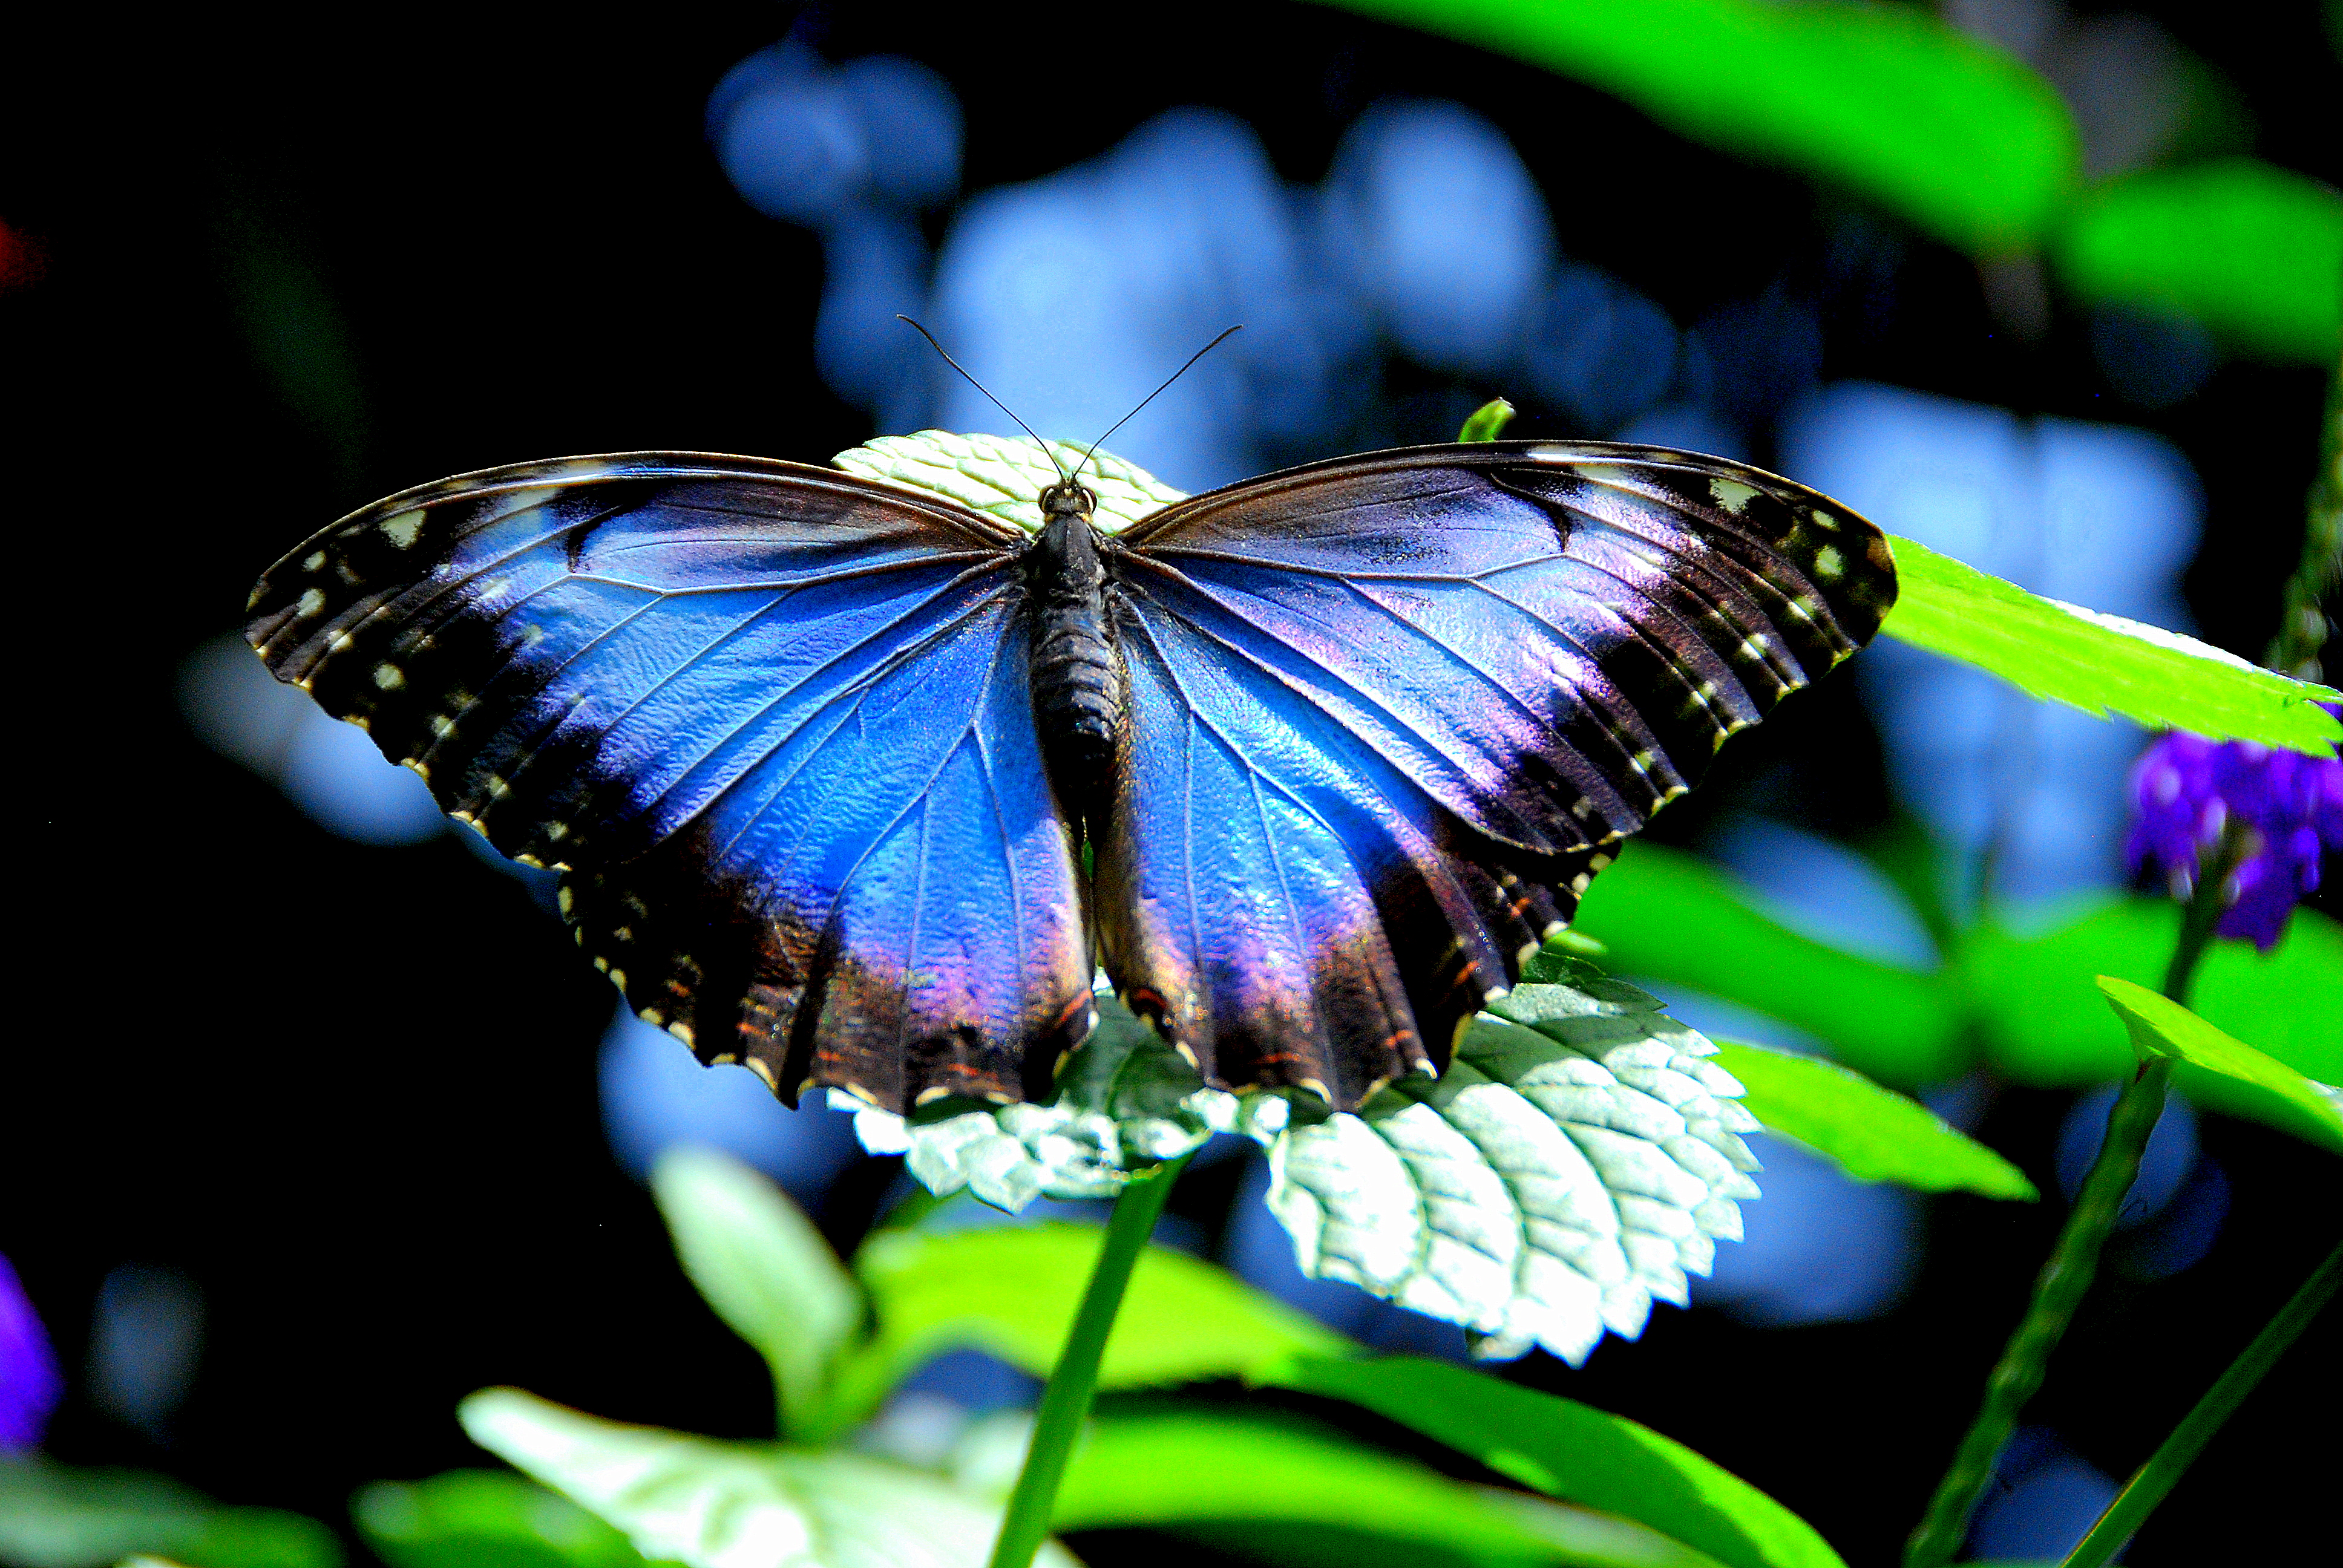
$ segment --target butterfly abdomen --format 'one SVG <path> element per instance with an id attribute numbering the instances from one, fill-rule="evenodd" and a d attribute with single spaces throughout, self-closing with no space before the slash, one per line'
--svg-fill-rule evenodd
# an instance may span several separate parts
<path id="1" fill-rule="evenodd" d="M 1105 581 L 1092 528 L 1086 516 L 1065 512 L 1053 517 L 1030 548 L 1028 562 L 1034 612 L 1030 673 L 1038 728 L 1051 769 L 1071 811 L 1086 815 L 1088 805 L 1105 783 L 1123 718 L 1123 676 L 1108 633 L 1103 597 Z"/>

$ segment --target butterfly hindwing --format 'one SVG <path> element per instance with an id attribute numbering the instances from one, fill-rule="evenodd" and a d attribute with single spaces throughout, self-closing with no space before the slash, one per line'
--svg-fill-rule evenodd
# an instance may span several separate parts
<path id="1" fill-rule="evenodd" d="M 1522 948 L 1569 913 L 1617 841 L 1700 777 L 1722 740 L 1869 639 L 1894 598 L 1893 558 L 1870 524 L 1795 483 L 1715 458 L 1607 444 L 1496 443 L 1374 454 L 1298 469 L 1189 499 L 1114 539 L 1115 612 L 1132 692 L 1118 820 L 1101 849 L 1097 904 L 1109 973 L 1218 1080 L 1322 1084 L 1337 1105 L 1422 1060 L 1443 1062 L 1453 1028 L 1516 970 Z"/>
<path id="2" fill-rule="evenodd" d="M 563 898 L 581 940 L 641 1010 L 711 1060 L 747 1060 L 792 1101 L 802 1085 L 840 1086 L 901 1109 L 936 1092 L 1019 1098 L 1088 1022 L 1091 963 L 1072 846 L 1046 781 L 1025 689 L 1026 631 L 1013 530 L 950 504 L 830 470 L 738 457 L 646 454 L 519 466 L 425 486 L 358 512 L 285 558 L 255 591 L 249 638 L 270 665 L 425 776 L 442 805 L 518 858 L 568 868 Z"/>

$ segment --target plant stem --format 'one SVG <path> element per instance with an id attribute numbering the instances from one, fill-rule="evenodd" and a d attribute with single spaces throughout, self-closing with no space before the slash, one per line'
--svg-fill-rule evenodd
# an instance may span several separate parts
<path id="1" fill-rule="evenodd" d="M 2343 1284 L 2343 1244 L 2338 1244 L 2207 1392 L 2132 1478 L 2066 1559 L 2063 1568 L 2100 1568 L 2145 1522 L 2231 1414 Z"/>
<path id="2" fill-rule="evenodd" d="M 2040 1386 L 2048 1362 L 2089 1289 L 2103 1250 L 2161 1112 L 2172 1063 L 2158 1058 L 2145 1063 L 2115 1101 L 2105 1140 L 2036 1282 L 2027 1309 L 1990 1375 L 1984 1401 L 1905 1551 L 1905 1568 L 1943 1568 L 1962 1543 L 1977 1501 L 1990 1482 L 2023 1408 Z M 2185 1005 L 2189 984 L 2227 905 L 2226 884 L 2250 846 L 2251 829 L 2233 818 L 2215 848 L 2202 859 L 2163 988 L 2166 996 Z"/>
<path id="3" fill-rule="evenodd" d="M 2040 1385 L 2049 1357 L 2063 1337 L 2096 1273 L 2099 1256 L 2162 1109 L 2172 1066 L 2161 1058 L 2146 1063 L 2115 1102 L 2106 1139 L 2033 1291 L 2028 1308 L 1988 1379 L 1986 1397 L 1920 1523 L 1906 1545 L 1905 1568 L 1943 1568 L 1964 1540 L 1976 1503 L 1993 1477 L 2000 1453 L 2015 1430 L 2017 1416 Z"/>
<path id="4" fill-rule="evenodd" d="M 1134 1176 L 1117 1198 L 1098 1260 L 1065 1343 L 1040 1401 L 1031 1447 L 1011 1498 L 989 1568 L 1029 1568 L 1047 1533 L 1058 1488 L 1095 1393 L 1103 1351 L 1120 1309 L 1131 1272 L 1153 1230 L 1172 1186 L 1192 1156 L 1184 1156 Z"/>
<path id="5" fill-rule="evenodd" d="M 2328 388 L 2318 470 L 2308 498 L 2304 541 L 2299 565 L 2285 587 L 2280 628 L 2265 656 L 2264 663 L 2284 674 L 2306 680 L 2322 680 L 2321 653 L 2334 628 L 2321 606 L 2343 578 L 2343 363 L 2339 363 Z"/>

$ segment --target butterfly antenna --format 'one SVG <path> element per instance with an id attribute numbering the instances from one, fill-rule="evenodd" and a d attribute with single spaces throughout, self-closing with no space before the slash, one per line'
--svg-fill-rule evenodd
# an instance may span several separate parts
<path id="1" fill-rule="evenodd" d="M 1199 360 L 1228 337 L 1242 329 L 1242 323 L 1228 328 L 1199 350 L 1160 387 L 1091 445 L 1074 471 L 1074 477 L 1078 477 L 1105 440 L 1134 417 Z"/>
<path id="2" fill-rule="evenodd" d="M 1072 480 L 1045 440 L 947 353 L 931 332 L 912 318 L 899 313 L 896 317 L 920 332 L 946 363 L 1011 418 L 1034 440 L 1060 475 L 1061 483 L 1071 485 Z"/>

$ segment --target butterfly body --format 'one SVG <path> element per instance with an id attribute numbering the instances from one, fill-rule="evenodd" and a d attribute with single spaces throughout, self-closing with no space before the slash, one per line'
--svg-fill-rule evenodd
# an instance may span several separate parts
<path id="1" fill-rule="evenodd" d="M 901 484 L 762 458 L 651 452 L 519 465 L 421 486 L 345 518 L 273 566 L 254 592 L 247 636 L 270 667 L 425 776 L 443 806 L 508 855 L 564 869 L 563 906 L 581 945 L 640 1011 L 711 1062 L 743 1061 L 788 1099 L 826 1086 L 900 1111 L 948 1098 L 1011 1101 L 1051 1093 L 1052 1063 L 1091 1026 L 1096 969 L 1218 1086 L 1306 1089 L 1347 1110 L 1397 1074 L 1443 1068 L 1452 1039 L 1653 811 L 1695 780 L 1722 740 L 1866 641 L 1894 598 L 1893 559 L 1869 523 L 1792 482 L 1717 458 L 1601 443 L 1503 442 L 1371 454 L 1292 470 L 1180 501 L 1117 532 L 1098 529 L 1088 493 L 1070 486 L 1025 527 Z"/>
<path id="2" fill-rule="evenodd" d="M 1095 495 L 1070 483 L 1045 489 L 1041 504 L 1047 521 L 1023 551 L 1034 623 L 1030 665 L 1036 719 L 1062 802 L 1070 816 L 1084 819 L 1103 803 L 1101 796 L 1110 786 L 1113 755 L 1124 719 L 1122 672 L 1111 639 L 1106 603 L 1107 576 L 1094 520 Z"/>

